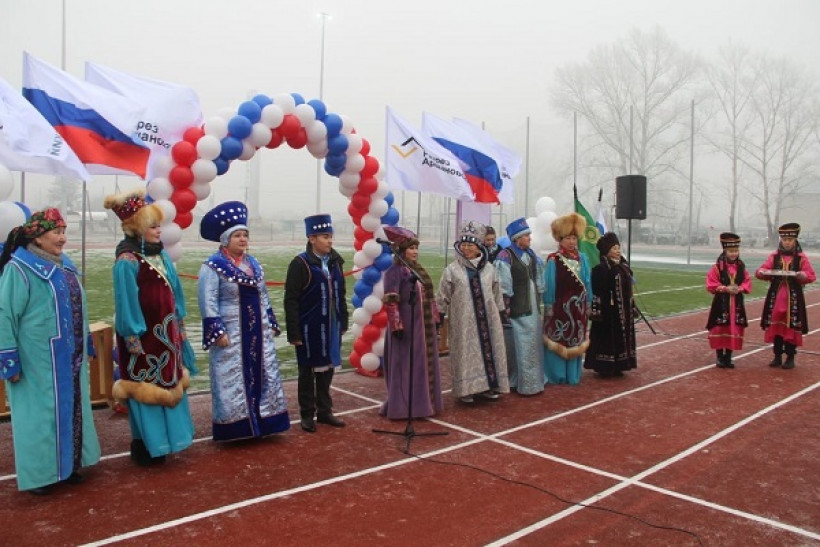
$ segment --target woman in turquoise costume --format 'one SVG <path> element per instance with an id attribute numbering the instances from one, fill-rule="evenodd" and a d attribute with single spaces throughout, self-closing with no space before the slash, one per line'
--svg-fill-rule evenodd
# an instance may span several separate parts
<path id="1" fill-rule="evenodd" d="M 57 209 L 52 208 L 34 213 L 24 225 L 15 228 L 9 233 L 0 262 L 0 378 L 7 380 L 6 389 L 12 411 L 11 418 L 18 489 L 44 495 L 57 482 L 80 483 L 83 479 L 78 470 L 82 467 L 94 465 L 100 460 L 100 447 L 93 421 L 90 399 L 87 338 L 88 322 L 85 296 L 76 268 L 62 251 L 65 241 L 65 222 Z"/>
<path id="2" fill-rule="evenodd" d="M 181 284 L 169 255 L 164 251 L 160 238 L 163 213 L 159 206 L 146 203 L 141 192 L 106 197 L 104 205 L 120 217 L 125 238 L 117 245 L 113 276 L 115 307 L 115 324 L 119 361 L 120 378 L 114 385 L 114 398 L 127 400 L 129 422 L 132 434 L 131 457 L 139 465 L 145 466 L 164 461 L 166 454 L 182 451 L 193 442 L 194 430 L 186 392 L 190 374 L 195 374 L 195 356 L 186 336 L 183 321 L 186 313 Z"/>
<path id="3" fill-rule="evenodd" d="M 290 425 L 274 340 L 280 331 L 269 297 L 262 267 L 254 257 L 247 253 L 249 232 L 247 224 L 247 208 L 240 201 L 224 202 L 208 212 L 201 221 L 200 232 L 204 239 L 220 243 L 219 250 L 202 265 L 199 274 L 198 296 L 203 324 L 203 348 L 209 350 L 212 399 L 213 440 L 220 441 L 260 437 L 287 430 Z"/>

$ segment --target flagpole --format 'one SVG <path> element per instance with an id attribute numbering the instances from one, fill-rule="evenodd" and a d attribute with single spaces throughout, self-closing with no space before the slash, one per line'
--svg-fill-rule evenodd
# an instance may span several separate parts
<path id="1" fill-rule="evenodd" d="M 325 53 L 325 38 L 326 22 L 332 16 L 325 12 L 321 12 L 317 15 L 322 18 L 321 44 L 320 67 L 319 92 L 319 100 L 323 102 L 323 85 L 324 75 Z M 321 213 L 321 193 L 320 189 L 321 185 L 321 160 L 317 158 L 316 179 L 316 204 L 315 213 Z"/>
<path id="2" fill-rule="evenodd" d="M 526 118 L 526 143 L 525 147 L 526 151 L 525 183 L 524 216 L 526 216 L 528 210 L 529 193 L 530 171 L 529 167 L 530 161 L 530 118 L 529 114 Z"/>
<path id="3" fill-rule="evenodd" d="M 693 197 L 693 175 L 694 153 L 694 127 L 695 105 L 694 98 L 691 102 L 690 147 L 690 163 L 689 167 L 690 171 L 689 190 L 689 211 L 687 251 L 687 265 L 691 264 L 692 227 Z"/>

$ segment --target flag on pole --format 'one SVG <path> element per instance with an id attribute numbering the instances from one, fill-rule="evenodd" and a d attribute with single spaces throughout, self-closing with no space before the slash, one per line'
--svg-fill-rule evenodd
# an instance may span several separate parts
<path id="1" fill-rule="evenodd" d="M 4 80 L 0 78 L 0 163 L 11 170 L 21 171 L 68 177 L 74 179 L 90 180 L 91 176 L 73 151 L 50 123 L 24 98 L 20 92 L 13 88 Z"/>
<path id="2" fill-rule="evenodd" d="M 500 167 L 503 184 L 499 196 L 499 200 L 504 203 L 513 203 L 515 199 L 514 184 L 513 180 L 520 172 L 522 161 L 521 155 L 499 143 L 486 131 L 467 120 L 459 118 L 453 118 L 453 123 L 467 131 L 478 141 L 482 143 L 486 150 L 491 151 Z"/>
<path id="3" fill-rule="evenodd" d="M 87 61 L 85 65 L 85 81 L 121 95 L 145 106 L 144 115 L 137 125 L 136 136 L 149 147 L 151 153 L 148 166 L 146 179 L 151 180 L 155 175 L 154 170 L 158 160 L 170 154 L 171 147 L 182 138 L 184 131 L 191 127 L 201 126 L 203 119 L 199 99 L 195 91 L 191 88 L 172 83 L 134 75 Z"/>
<path id="4" fill-rule="evenodd" d="M 576 186 L 573 187 L 574 195 L 574 206 L 575 212 L 583 216 L 586 222 L 586 226 L 583 233 L 578 242 L 579 249 L 587 258 L 591 268 L 600 262 L 599 253 L 596 247 L 596 243 L 600 236 L 600 234 L 595 222 L 589 213 L 579 200 Z"/>
<path id="5" fill-rule="evenodd" d="M 493 156 L 493 151 L 488 149 L 464 128 L 428 113 L 423 113 L 423 131 L 456 156 L 466 165 L 464 174 L 475 195 L 475 201 L 483 203 L 499 203 L 499 194 L 503 186 L 503 181 L 499 164 Z"/>
<path id="6" fill-rule="evenodd" d="M 598 200 L 596 222 L 595 222 L 600 234 L 602 235 L 608 231 L 605 219 L 604 211 L 602 203 L 602 194 L 603 190 L 602 187 L 599 191 Z"/>
<path id="7" fill-rule="evenodd" d="M 25 52 L 23 66 L 23 94 L 66 141 L 85 165 L 88 171 L 95 174 L 135 174 L 145 179 L 150 151 L 141 141 L 133 136 L 145 109 L 142 105 L 115 93 L 77 79 Z"/>
<path id="8" fill-rule="evenodd" d="M 416 191 L 437 194 L 465 201 L 473 201 L 474 197 L 458 159 L 434 140 L 424 135 L 400 117 L 388 106 L 386 110 L 386 176 L 388 182 L 393 189 Z"/>

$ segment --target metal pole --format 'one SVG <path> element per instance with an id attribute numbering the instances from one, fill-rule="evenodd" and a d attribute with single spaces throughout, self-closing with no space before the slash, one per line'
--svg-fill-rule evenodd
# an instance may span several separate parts
<path id="1" fill-rule="evenodd" d="M 628 174 L 632 175 L 633 163 L 633 152 L 634 138 L 633 129 L 634 107 L 630 105 L 630 114 L 629 137 L 629 163 Z"/>
<path id="2" fill-rule="evenodd" d="M 577 188 L 577 123 L 577 112 L 574 112 L 573 115 L 573 188 Z"/>
<path id="3" fill-rule="evenodd" d="M 319 15 L 322 19 L 321 45 L 320 66 L 319 93 L 319 100 L 323 102 L 323 88 L 324 72 L 325 50 L 325 32 L 327 19 L 331 16 L 325 12 L 321 12 Z M 321 160 L 317 158 L 316 169 L 316 201 L 315 212 L 318 213 L 321 211 Z"/>
<path id="4" fill-rule="evenodd" d="M 525 217 L 529 208 L 528 204 L 529 200 L 530 167 L 529 169 L 530 161 L 530 116 L 528 115 L 526 119 L 526 143 L 525 147 L 526 151 L 525 172 L 525 189 L 524 212 Z"/>
<path id="5" fill-rule="evenodd" d="M 687 264 L 691 264 L 692 223 L 693 203 L 693 175 L 694 153 L 694 121 L 695 103 L 693 98 L 691 102 L 690 137 L 690 166 L 689 195 L 688 230 L 687 253 Z"/>
<path id="6" fill-rule="evenodd" d="M 21 175 L 21 195 L 20 199 L 21 203 L 25 203 L 25 197 L 26 179 L 25 181 L 26 176 L 26 172 L 22 170 Z"/>
<path id="7" fill-rule="evenodd" d="M 418 191 L 417 196 L 417 216 L 416 233 L 418 238 L 421 238 L 420 225 L 421 207 L 421 203 L 422 193 Z"/>

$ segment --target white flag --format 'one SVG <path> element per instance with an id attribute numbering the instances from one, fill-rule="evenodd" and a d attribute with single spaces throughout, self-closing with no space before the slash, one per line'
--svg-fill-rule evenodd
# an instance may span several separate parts
<path id="1" fill-rule="evenodd" d="M 474 197 L 458 159 L 431 138 L 427 137 L 393 112 L 389 105 L 386 109 L 386 145 L 387 181 L 392 188 L 437 194 L 465 201 L 473 201 Z"/>
<path id="2" fill-rule="evenodd" d="M 21 93 L 13 88 L 4 80 L 0 78 L 0 163 L 12 170 L 61 176 L 89 181 L 91 177 L 77 156 L 51 124 L 25 99 Z"/>
<path id="3" fill-rule="evenodd" d="M 499 164 L 503 181 L 502 189 L 499 193 L 499 200 L 505 203 L 511 203 L 515 200 L 513 179 L 519 174 L 522 162 L 521 155 L 499 143 L 486 131 L 467 120 L 459 118 L 453 118 L 453 123 L 465 129 L 471 133 L 473 137 L 484 144 L 488 150 L 492 150 Z"/>
<path id="4" fill-rule="evenodd" d="M 175 84 L 134 75 L 86 61 L 84 80 L 139 102 L 146 107 L 141 121 L 137 125 L 137 137 L 150 147 L 151 153 L 148 166 L 147 180 L 154 178 L 155 165 L 160 158 L 170 155 L 171 146 L 182 139 L 184 131 L 190 127 L 201 126 L 203 119 L 199 99 L 195 91 L 191 88 Z"/>

